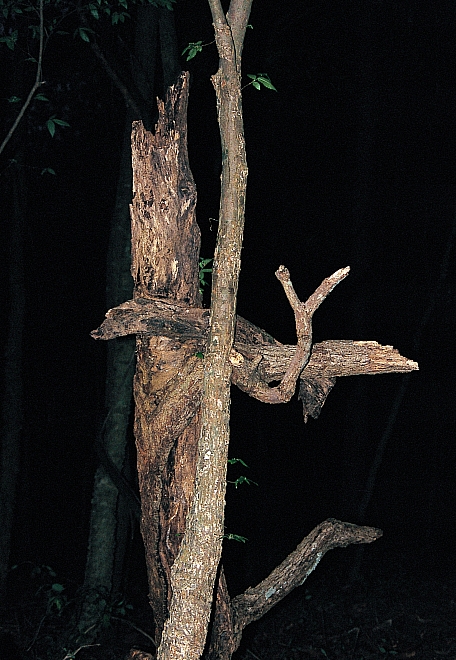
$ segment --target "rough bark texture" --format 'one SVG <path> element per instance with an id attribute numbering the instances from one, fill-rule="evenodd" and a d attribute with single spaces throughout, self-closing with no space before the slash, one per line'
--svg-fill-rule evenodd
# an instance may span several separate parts
<path id="1" fill-rule="evenodd" d="M 203 394 L 201 402 L 201 434 L 199 443 L 194 496 L 179 554 L 171 569 L 172 595 L 169 617 L 165 623 L 161 644 L 157 653 L 158 660 L 184 659 L 191 660 L 199 658 L 203 652 L 213 599 L 214 587 L 222 546 L 226 481 L 226 471 L 229 436 L 231 365 L 230 355 L 234 340 L 235 314 L 243 233 L 247 170 L 241 100 L 240 64 L 243 39 L 252 0 L 235 1 L 231 3 L 229 13 L 225 15 L 218 0 L 210 0 L 219 60 L 219 70 L 213 78 L 216 95 L 223 157 L 218 235 L 213 270 L 210 325 L 204 364 Z"/>
<path id="2" fill-rule="evenodd" d="M 299 375 L 299 398 L 303 401 L 304 417 L 317 417 L 338 376 L 374 375 L 398 372 L 410 372 L 418 369 L 417 363 L 402 356 L 392 346 L 383 346 L 374 341 L 330 340 L 312 345 L 310 358 Z M 296 346 L 281 344 L 266 332 L 241 317 L 236 316 L 235 342 L 230 355 L 232 367 L 231 382 L 253 397 L 268 403 L 281 403 L 286 400 L 270 394 L 273 390 L 268 384 L 274 381 L 281 381 L 289 369 L 296 352 Z M 134 332 L 140 334 L 165 334 L 171 337 L 180 337 L 180 341 L 195 340 L 203 352 L 207 339 L 209 316 L 208 310 L 192 308 L 155 299 L 128 301 L 107 313 L 106 319 L 99 328 L 92 332 L 93 338 L 106 339 Z M 193 374 L 195 379 L 200 379 L 200 397 L 202 386 L 202 370 Z M 195 403 L 195 411 L 201 397 Z"/>
<path id="3" fill-rule="evenodd" d="M 297 587 L 302 585 L 328 551 L 337 547 L 345 547 L 349 545 L 371 543 L 382 536 L 382 530 L 369 527 L 362 527 L 332 519 L 328 519 L 316 527 L 281 564 L 274 569 L 261 583 L 254 587 L 250 587 L 243 593 L 232 600 L 229 607 L 220 608 L 216 629 L 218 635 L 213 635 L 207 660 L 228 660 L 239 646 L 243 631 L 248 624 L 259 619 L 286 596 Z"/>
<path id="4" fill-rule="evenodd" d="M 200 347 L 199 339 L 159 336 L 141 335 L 137 336 L 137 366 L 134 386 L 135 404 L 135 430 L 138 458 L 138 471 L 142 508 L 141 528 L 145 545 L 151 603 L 156 625 L 156 641 L 158 645 L 170 598 L 169 573 L 184 528 L 183 524 L 192 495 L 194 472 L 192 458 L 195 454 L 199 433 L 199 419 L 195 413 L 199 403 L 199 389 L 194 386 L 195 377 L 203 368 L 201 359 L 194 357 Z M 134 123 L 132 135 L 133 180 L 132 225 L 132 269 L 135 299 L 161 298 L 190 305 L 200 305 L 198 266 L 200 235 L 195 219 L 196 191 L 188 161 L 186 116 L 188 93 L 188 77 L 183 75 L 175 86 L 170 88 L 165 103 L 159 103 L 159 119 L 154 136 L 145 130 L 141 122 Z M 185 450 L 186 461 L 181 460 Z"/>

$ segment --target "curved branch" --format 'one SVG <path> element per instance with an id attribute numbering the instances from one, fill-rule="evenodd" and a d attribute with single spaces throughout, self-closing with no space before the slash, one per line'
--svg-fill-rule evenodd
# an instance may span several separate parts
<path id="1" fill-rule="evenodd" d="M 126 86 L 111 66 L 97 43 L 91 40 L 90 45 L 93 52 L 100 62 L 104 70 L 123 97 L 127 108 L 130 108 L 135 114 L 137 119 L 140 119 L 143 115 L 140 108 Z"/>
<path id="2" fill-rule="evenodd" d="M 276 272 L 276 276 L 282 284 L 286 295 L 295 315 L 297 342 L 296 350 L 279 385 L 271 388 L 259 379 L 256 383 L 256 392 L 254 396 L 267 403 L 281 403 L 289 401 L 293 395 L 296 387 L 296 383 L 301 373 L 309 361 L 312 347 L 312 330 L 311 321 L 314 313 L 338 283 L 344 279 L 349 273 L 349 267 L 340 269 L 324 280 L 321 284 L 305 303 L 301 303 L 293 288 L 289 272 L 283 265 Z"/>
<path id="3" fill-rule="evenodd" d="M 315 528 L 280 565 L 273 570 L 268 577 L 255 587 L 250 587 L 244 593 L 232 599 L 233 629 L 239 643 L 244 628 L 250 623 L 260 618 L 276 604 L 298 586 L 302 585 L 328 551 L 337 547 L 345 547 L 352 544 L 372 543 L 383 535 L 382 530 L 375 528 L 355 525 L 329 518 Z"/>
<path id="4" fill-rule="evenodd" d="M 38 88 L 45 82 L 41 80 L 42 70 L 42 63 L 44 39 L 44 25 L 43 0 L 40 0 L 39 5 L 40 30 L 39 45 L 39 51 L 36 76 L 35 81 L 17 117 L 0 146 L 0 154 L 2 153 L 18 126 L 33 98 Z"/>

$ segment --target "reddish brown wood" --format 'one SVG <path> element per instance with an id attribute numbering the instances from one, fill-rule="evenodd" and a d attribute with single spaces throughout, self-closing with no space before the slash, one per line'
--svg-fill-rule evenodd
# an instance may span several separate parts
<path id="1" fill-rule="evenodd" d="M 308 415 L 317 417 L 338 376 L 371 375 L 418 370 L 417 363 L 402 356 L 392 346 L 383 346 L 374 341 L 331 340 L 311 345 L 311 329 L 310 322 L 313 312 L 341 278 L 335 274 L 325 280 L 304 305 L 303 310 L 308 316 L 307 330 L 303 329 L 304 316 L 297 317 L 297 332 L 304 344 L 297 359 L 295 346 L 283 345 L 267 333 L 241 317 L 237 316 L 234 348 L 231 353 L 232 372 L 231 381 L 249 395 L 266 403 L 282 403 L 289 400 L 296 389 L 296 379 L 299 375 L 299 396 L 303 403 L 305 421 Z M 140 335 L 147 334 L 165 334 L 170 338 L 179 337 L 181 342 L 194 341 L 195 352 L 205 352 L 209 319 L 209 311 L 157 299 L 146 300 L 141 299 L 127 302 L 108 312 L 102 325 L 92 333 L 93 338 L 106 339 L 136 332 Z M 272 381 L 280 381 L 280 385 L 274 388 L 268 387 Z M 200 401 L 196 397 L 194 411 Z M 348 273 L 343 268 L 343 277 Z"/>

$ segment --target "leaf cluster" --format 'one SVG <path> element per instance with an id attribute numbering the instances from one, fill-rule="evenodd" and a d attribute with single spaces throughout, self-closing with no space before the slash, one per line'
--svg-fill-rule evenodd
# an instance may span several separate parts
<path id="1" fill-rule="evenodd" d="M 210 283 L 206 279 L 206 274 L 212 273 L 213 268 L 207 268 L 208 264 L 213 261 L 213 258 L 199 258 L 199 284 L 200 286 L 199 290 L 202 295 L 203 293 L 203 287 L 207 286 Z"/>
<path id="2" fill-rule="evenodd" d="M 123 22 L 130 17 L 129 10 L 138 5 L 150 5 L 171 10 L 176 0 L 95 0 L 79 3 L 73 0 L 43 0 L 43 6 L 45 17 L 45 36 L 47 41 L 52 34 L 66 35 L 70 33 L 64 28 L 67 18 L 77 15 L 81 20 L 72 35 L 88 42 L 95 31 L 87 24 L 87 20 L 99 20 L 104 16 L 109 17 L 112 25 L 116 25 Z M 35 39 L 39 38 L 39 0 L 0 0 L 0 13 L 5 21 L 3 34 L 0 38 L 0 43 L 4 43 L 10 50 L 14 50 L 19 36 L 19 29 L 24 30 Z"/>
<path id="3" fill-rule="evenodd" d="M 260 90 L 262 85 L 268 89 L 275 91 L 278 91 L 272 83 L 268 74 L 266 73 L 260 73 L 258 74 L 247 74 L 247 77 L 251 79 L 251 84 L 255 89 Z"/>

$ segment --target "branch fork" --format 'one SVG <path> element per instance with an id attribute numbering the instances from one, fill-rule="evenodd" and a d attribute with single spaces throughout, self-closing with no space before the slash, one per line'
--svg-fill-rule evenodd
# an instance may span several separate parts
<path id="1" fill-rule="evenodd" d="M 279 385 L 271 388 L 262 381 L 257 381 L 255 389 L 255 398 L 267 403 L 284 403 L 289 401 L 294 394 L 299 376 L 308 363 L 311 355 L 312 343 L 312 318 L 314 313 L 338 283 L 348 275 L 350 268 L 346 267 L 338 270 L 332 275 L 325 279 L 304 304 L 300 301 L 295 291 L 287 268 L 281 264 L 275 274 L 282 285 L 295 317 L 297 340 L 296 350 Z"/>

